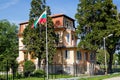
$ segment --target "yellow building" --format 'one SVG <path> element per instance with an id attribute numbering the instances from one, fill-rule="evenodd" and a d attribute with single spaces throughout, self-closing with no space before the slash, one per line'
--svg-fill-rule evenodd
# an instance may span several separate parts
<path id="1" fill-rule="evenodd" d="M 87 74 L 94 73 L 95 69 L 95 65 L 94 65 L 96 62 L 96 54 L 94 53 L 89 52 L 89 51 L 77 48 L 77 40 L 78 40 L 76 36 L 75 35 L 75 29 L 76 31 L 74 20 L 75 22 L 75 20 L 63 14 L 55 14 L 57 15 L 52 15 L 51 17 L 54 24 L 55 32 L 55 33 L 59 35 L 59 42 L 57 48 L 55 56 L 54 54 L 53 62 L 54 66 L 52 66 L 57 68 L 55 70 L 51 70 L 51 64 L 49 67 L 49 72 L 59 73 L 62 72 L 62 73 L 64 72 L 68 74 L 76 74 L 74 73 L 81 74 Z M 25 30 L 26 25 L 28 25 L 28 22 L 22 22 L 24 23 L 20 23 L 19 31 L 18 35 L 19 39 L 19 57 L 17 58 L 19 65 L 20 63 L 19 67 L 22 71 L 23 69 L 23 64 L 26 59 L 28 60 L 32 60 L 35 64 L 36 65 L 36 69 L 38 68 L 37 63 L 38 63 L 38 59 L 36 58 L 37 59 L 32 59 L 30 54 L 29 53 L 26 55 L 25 56 L 24 51 L 26 51 L 25 46 L 22 42 L 23 38 L 22 35 L 24 28 Z"/>

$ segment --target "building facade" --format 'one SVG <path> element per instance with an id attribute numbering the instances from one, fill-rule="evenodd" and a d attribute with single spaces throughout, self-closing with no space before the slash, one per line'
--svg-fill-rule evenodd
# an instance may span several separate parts
<path id="1" fill-rule="evenodd" d="M 77 37 L 75 33 L 76 27 L 75 29 L 75 24 L 74 22 L 75 20 L 63 14 L 55 14 L 57 15 L 52 15 L 51 17 L 54 24 L 54 27 L 55 33 L 59 35 L 59 42 L 57 46 L 56 54 L 54 55 L 53 62 L 54 66 L 52 66 L 57 68 L 54 70 L 51 69 L 51 64 L 49 67 L 49 72 L 57 73 L 61 72 L 64 73 L 62 72 L 69 74 L 75 74 L 73 73 L 82 74 L 90 74 L 91 72 L 94 73 L 95 71 L 96 55 L 96 54 L 89 51 L 78 48 L 77 47 Z M 26 51 L 25 45 L 22 43 L 23 37 L 22 35 L 24 30 L 26 26 L 27 24 L 28 26 L 28 22 L 23 22 L 25 23 L 20 23 L 19 31 L 18 35 L 19 39 L 19 58 L 18 56 L 17 60 L 19 64 L 19 66 L 22 72 L 23 70 L 24 63 L 26 59 L 29 60 L 33 61 L 36 66 L 36 70 L 38 68 L 37 63 L 38 63 L 38 59 L 36 58 L 37 59 L 32 59 L 30 54 L 28 53 L 27 55 L 23 53 Z"/>

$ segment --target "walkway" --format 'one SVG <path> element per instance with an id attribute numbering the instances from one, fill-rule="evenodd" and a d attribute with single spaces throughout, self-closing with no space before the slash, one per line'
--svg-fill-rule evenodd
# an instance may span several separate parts
<path id="1" fill-rule="evenodd" d="M 106 80 L 120 80 L 120 77 L 112 77 L 114 78 L 103 79 Z"/>
<path id="2" fill-rule="evenodd" d="M 79 80 L 81 78 L 79 77 L 75 77 L 73 78 L 67 78 L 55 79 L 56 80 Z M 114 78 L 102 79 L 105 80 L 120 80 L 120 77 L 112 77 Z"/>
<path id="3" fill-rule="evenodd" d="M 54 79 L 49 79 L 52 80 L 79 80 L 81 78 L 79 77 L 75 77 L 71 78 L 66 78 Z"/>

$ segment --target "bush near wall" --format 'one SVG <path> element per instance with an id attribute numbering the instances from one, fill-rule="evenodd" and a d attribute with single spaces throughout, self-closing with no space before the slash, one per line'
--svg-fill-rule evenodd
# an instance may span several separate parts
<path id="1" fill-rule="evenodd" d="M 35 64 L 31 61 L 26 61 L 24 64 L 24 76 L 27 77 L 31 75 L 29 74 L 33 74 L 32 73 L 35 69 Z"/>

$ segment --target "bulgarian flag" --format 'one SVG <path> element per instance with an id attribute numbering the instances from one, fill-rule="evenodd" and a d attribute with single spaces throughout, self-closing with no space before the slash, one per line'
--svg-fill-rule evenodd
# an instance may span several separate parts
<path id="1" fill-rule="evenodd" d="M 35 19 L 35 22 L 33 24 L 31 28 L 35 28 L 34 27 L 36 28 L 38 23 L 41 24 L 45 24 L 47 22 L 47 18 L 46 11 L 44 11 L 36 21 Z"/>

